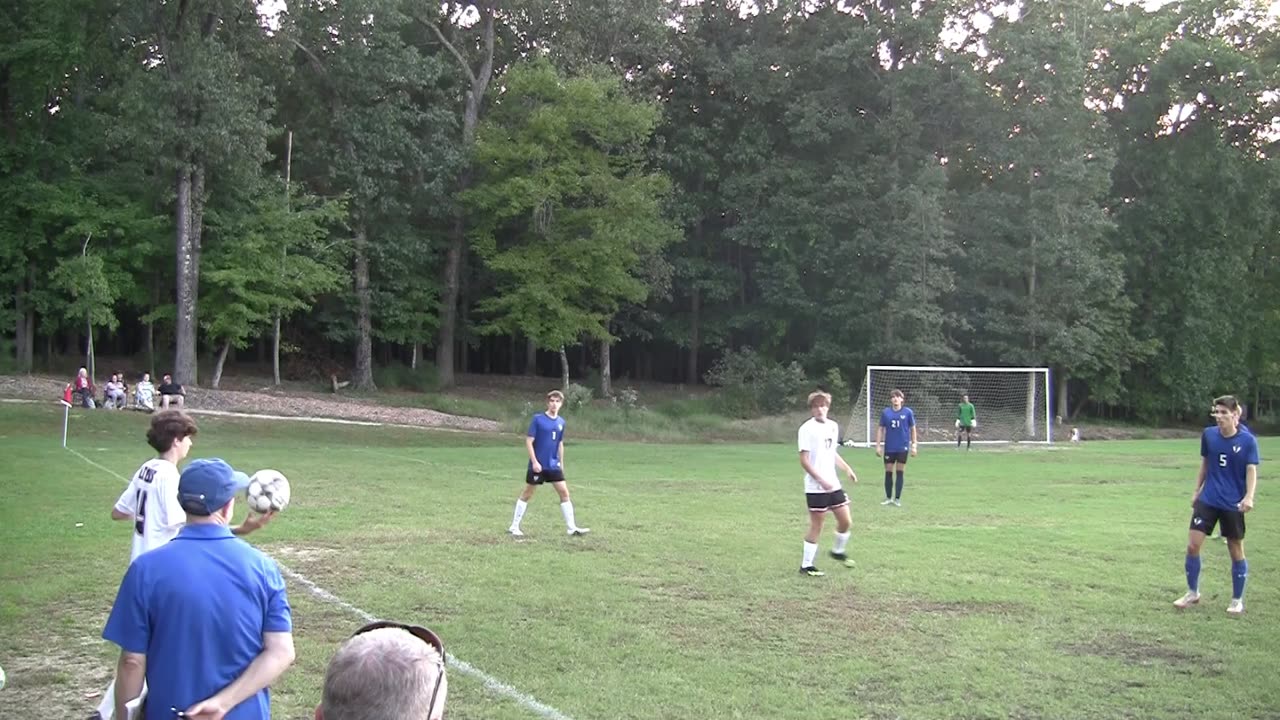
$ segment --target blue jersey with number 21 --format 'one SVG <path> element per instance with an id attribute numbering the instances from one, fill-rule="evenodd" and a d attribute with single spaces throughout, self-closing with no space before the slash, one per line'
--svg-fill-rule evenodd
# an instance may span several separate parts
<path id="1" fill-rule="evenodd" d="M 1199 499 L 1209 506 L 1224 510 L 1238 510 L 1237 506 L 1246 493 L 1246 474 L 1248 464 L 1256 465 L 1260 463 L 1257 439 L 1249 432 L 1238 432 L 1227 439 L 1216 425 L 1205 430 L 1202 436 L 1201 454 L 1207 463 L 1207 475 Z"/>
<path id="2" fill-rule="evenodd" d="M 551 418 L 544 413 L 539 413 L 533 417 L 526 435 L 534 439 L 534 454 L 538 461 L 544 469 L 560 469 L 560 458 L 558 450 L 559 444 L 563 439 L 565 423 L 562 417 Z M 532 461 L 528 465 L 532 469 Z"/>
<path id="3" fill-rule="evenodd" d="M 912 409 L 904 406 L 901 410 L 894 411 L 892 407 L 888 407 L 883 410 L 880 417 L 880 426 L 885 428 L 884 450 L 888 453 L 900 453 L 908 450 L 910 443 L 910 428 L 916 426 Z"/>

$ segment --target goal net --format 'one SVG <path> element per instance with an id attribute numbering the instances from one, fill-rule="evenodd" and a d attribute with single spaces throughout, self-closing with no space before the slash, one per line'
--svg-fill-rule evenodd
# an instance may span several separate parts
<path id="1" fill-rule="evenodd" d="M 890 392 L 897 388 L 905 395 L 905 406 L 911 408 L 916 420 L 919 443 L 955 443 L 957 410 L 965 393 L 976 408 L 977 426 L 972 433 L 974 443 L 1051 442 L 1051 424 L 1047 399 L 1049 395 L 1049 373 L 1047 368 L 869 366 L 849 420 L 844 429 L 844 438 L 860 445 L 873 445 L 881 411 L 890 405 Z"/>

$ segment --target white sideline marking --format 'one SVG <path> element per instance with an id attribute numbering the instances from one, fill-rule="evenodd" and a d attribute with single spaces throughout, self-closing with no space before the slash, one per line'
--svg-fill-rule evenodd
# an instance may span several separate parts
<path id="1" fill-rule="evenodd" d="M 322 423 L 345 425 L 373 427 L 388 427 L 421 430 L 466 433 L 495 434 L 501 434 L 501 431 L 471 430 L 445 426 L 430 426 L 374 421 L 367 421 L 325 417 L 280 415 L 215 410 L 184 407 L 180 409 L 189 414 L 225 417 Z"/>
<path id="2" fill-rule="evenodd" d="M 554 708 L 545 704 L 469 664 L 448 652 L 447 657 L 448 667 L 452 670 L 477 679 L 491 692 L 510 699 L 539 716 L 551 720 L 572 720 L 569 716 Z M 324 602 L 335 605 L 352 613 L 367 622 L 372 622 L 379 619 L 366 611 L 345 601 L 321 587 L 309 579 L 286 566 L 277 559 L 273 558 L 279 566 L 283 574 L 302 585 L 314 596 Z M 67 450 L 89 464 L 127 483 L 129 479 L 94 461 L 69 446 Z"/>

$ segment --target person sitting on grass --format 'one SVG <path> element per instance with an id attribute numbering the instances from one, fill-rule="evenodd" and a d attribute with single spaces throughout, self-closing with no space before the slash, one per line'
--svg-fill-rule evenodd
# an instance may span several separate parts
<path id="1" fill-rule="evenodd" d="M 119 374 L 113 374 L 108 382 L 104 385 L 104 407 L 111 409 L 123 409 L 126 404 L 126 396 L 124 385 L 121 381 Z"/>
<path id="2" fill-rule="evenodd" d="M 144 372 L 141 379 L 135 387 L 134 402 L 135 409 L 144 410 L 152 413 L 155 409 L 155 397 L 156 389 L 150 378 L 150 374 Z"/>
<path id="3" fill-rule="evenodd" d="M 79 395 L 79 403 L 84 407 L 90 409 L 96 408 L 96 404 L 94 398 L 96 391 L 85 367 L 81 367 L 72 383 L 73 395 Z"/>
<path id="4" fill-rule="evenodd" d="M 164 374 L 162 380 L 162 382 L 158 389 L 161 401 L 161 409 L 168 409 L 172 404 L 179 408 L 184 407 L 185 401 L 185 388 L 181 385 L 174 382 L 170 374 Z"/>

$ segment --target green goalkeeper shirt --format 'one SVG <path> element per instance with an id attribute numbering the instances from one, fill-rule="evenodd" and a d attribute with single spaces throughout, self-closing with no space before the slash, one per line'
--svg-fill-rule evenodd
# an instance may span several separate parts
<path id="1" fill-rule="evenodd" d="M 971 403 L 959 403 L 957 411 L 957 417 L 962 426 L 971 426 L 976 417 L 976 411 L 975 406 Z"/>

